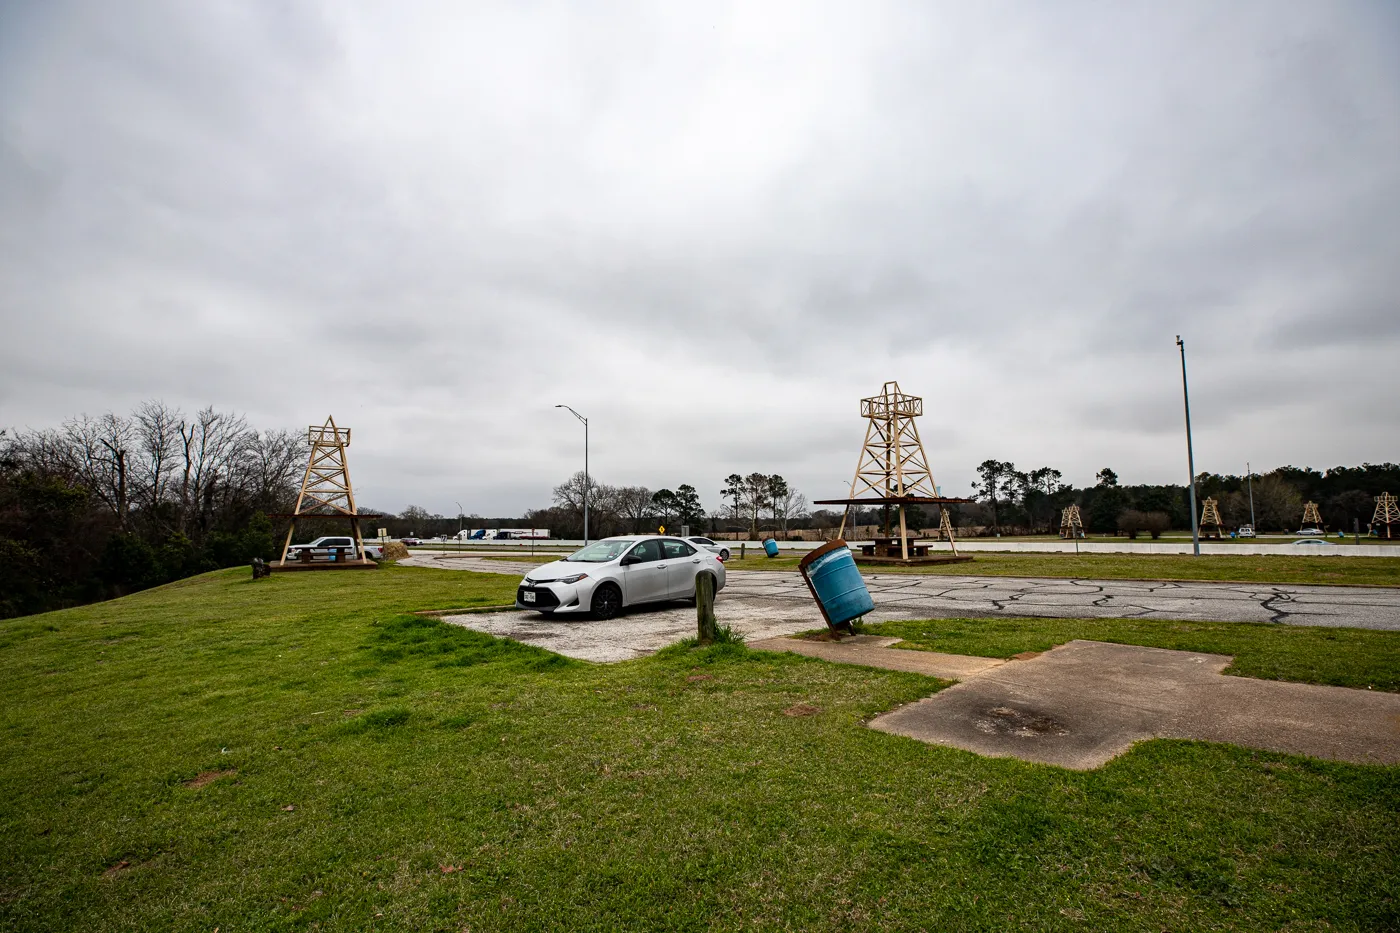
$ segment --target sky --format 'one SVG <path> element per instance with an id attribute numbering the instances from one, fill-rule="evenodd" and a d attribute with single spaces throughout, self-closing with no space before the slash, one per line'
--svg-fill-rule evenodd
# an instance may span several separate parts
<path id="1" fill-rule="evenodd" d="M 0 0 L 0 427 L 38 428 L 159 398 L 191 412 L 210 403 L 266 428 L 301 429 L 330 415 L 354 430 L 349 463 L 361 506 L 507 516 L 550 504 L 550 489 L 584 465 L 584 429 L 558 403 L 588 415 L 590 471 L 598 483 L 696 487 L 712 510 L 728 473 L 780 473 L 811 500 L 845 495 L 865 431 L 858 402 L 892 379 L 926 404 L 919 430 L 943 494 L 966 494 L 983 459 L 1057 468 L 1078 486 L 1109 466 L 1128 484 L 1187 480 L 1177 334 L 1186 341 L 1198 472 L 1400 461 L 1400 7 L 1390 2 L 893 2 L 505 3 Z"/>

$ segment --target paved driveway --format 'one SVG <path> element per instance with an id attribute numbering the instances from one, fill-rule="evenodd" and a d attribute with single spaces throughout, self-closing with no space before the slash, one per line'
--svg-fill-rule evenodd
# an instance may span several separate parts
<path id="1" fill-rule="evenodd" d="M 1143 618 L 1276 623 L 1400 631 L 1400 589 L 1249 584 L 1043 579 L 871 573 L 865 577 L 877 609 L 866 618 L 871 622 L 910 618 L 1023 616 L 1090 618 Z M 449 617 L 449 621 L 589 660 L 614 661 L 647 654 L 695 632 L 694 609 L 680 603 L 630 613 L 604 627 L 586 622 L 549 619 L 528 611 Z M 825 625 L 803 581 L 797 572 L 732 571 L 716 605 L 717 617 L 752 639 L 791 634 Z M 535 565 L 450 555 L 414 555 L 405 564 L 520 575 Z"/>

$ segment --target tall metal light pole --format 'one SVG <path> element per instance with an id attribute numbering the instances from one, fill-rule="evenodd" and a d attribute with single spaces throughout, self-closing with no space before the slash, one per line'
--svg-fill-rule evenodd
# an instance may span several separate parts
<path id="1" fill-rule="evenodd" d="M 1247 460 L 1247 482 L 1249 493 L 1249 497 L 1251 520 L 1251 529 L 1255 530 L 1257 535 L 1257 529 L 1255 529 L 1255 517 L 1254 502 L 1252 496 L 1252 469 L 1250 464 Z"/>
<path id="2" fill-rule="evenodd" d="M 1189 396 L 1188 392 L 1184 343 L 1178 334 L 1175 341 L 1180 351 L 1183 382 L 1183 394 L 1188 454 L 1188 468 L 1190 472 L 1190 502 L 1192 529 L 1193 552 L 1195 556 L 1200 556 L 1199 532 L 1199 516 L 1197 512 L 1196 482 L 1192 444 L 1189 408 Z"/>
<path id="3" fill-rule="evenodd" d="M 559 404 L 555 408 L 564 408 L 576 417 L 583 425 L 585 429 L 585 458 L 584 485 L 583 494 L 585 547 L 589 542 L 589 494 L 591 483 L 588 465 L 588 419 L 567 405 Z"/>

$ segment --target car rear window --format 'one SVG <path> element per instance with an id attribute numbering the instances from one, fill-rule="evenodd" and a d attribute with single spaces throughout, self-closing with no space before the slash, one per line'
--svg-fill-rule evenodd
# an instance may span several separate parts
<path id="1" fill-rule="evenodd" d="M 696 550 L 684 541 L 672 539 L 665 539 L 661 542 L 663 550 L 664 557 L 668 559 L 679 558 L 695 554 Z"/>

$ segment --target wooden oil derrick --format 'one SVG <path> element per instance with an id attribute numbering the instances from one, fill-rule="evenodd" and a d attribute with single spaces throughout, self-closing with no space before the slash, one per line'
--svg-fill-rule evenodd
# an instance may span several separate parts
<path id="1" fill-rule="evenodd" d="M 1309 501 L 1305 503 L 1301 527 L 1311 527 L 1322 528 L 1322 523 L 1318 507 L 1316 502 Z"/>
<path id="2" fill-rule="evenodd" d="M 1384 491 L 1380 496 L 1375 497 L 1376 508 L 1372 521 L 1373 530 L 1379 535 L 1379 526 L 1384 523 L 1386 536 L 1389 540 L 1392 536 L 1392 526 L 1400 521 L 1400 508 L 1397 504 L 1397 496 Z"/>
<path id="3" fill-rule="evenodd" d="M 875 506 L 898 507 L 899 538 L 877 539 L 875 545 L 863 547 L 864 557 L 874 560 L 945 560 L 949 558 L 929 558 L 927 546 L 915 544 L 912 555 L 904 508 L 911 505 L 962 503 L 971 499 L 941 497 L 934 481 L 915 421 L 923 412 L 923 398 L 903 393 L 896 381 L 887 381 L 879 394 L 861 400 L 861 414 L 869 423 L 847 500 L 818 500 L 815 504 L 843 505 L 848 507 L 837 536 L 842 537 L 851 508 Z"/>
<path id="4" fill-rule="evenodd" d="M 940 528 L 939 533 L 940 537 L 946 536 L 946 538 L 949 542 L 953 555 L 957 556 L 955 540 L 950 514 L 947 508 L 940 508 Z"/>
<path id="5" fill-rule="evenodd" d="M 1223 523 L 1218 508 L 1217 500 L 1213 498 L 1205 498 L 1200 523 L 1200 530 L 1205 537 L 1219 539 L 1223 538 Z M 1213 531 L 1209 529 L 1213 526 Z"/>
<path id="6" fill-rule="evenodd" d="M 1061 538 L 1082 538 L 1084 534 L 1080 509 L 1077 504 L 1071 504 L 1062 511 L 1062 518 L 1060 534 Z"/>
<path id="7" fill-rule="evenodd" d="M 322 426 L 308 426 L 307 436 L 310 452 L 300 492 L 293 512 L 279 517 L 291 519 L 281 556 L 271 567 L 275 569 L 330 569 L 378 566 L 365 557 L 362 535 L 345 453 L 351 438 L 351 429 L 337 427 L 329 415 Z M 286 562 L 286 554 L 295 533 L 298 520 L 310 518 L 348 518 L 353 544 L 353 554 L 332 562 Z"/>

